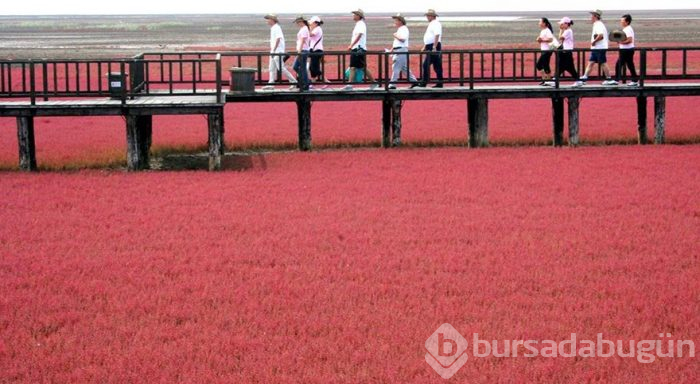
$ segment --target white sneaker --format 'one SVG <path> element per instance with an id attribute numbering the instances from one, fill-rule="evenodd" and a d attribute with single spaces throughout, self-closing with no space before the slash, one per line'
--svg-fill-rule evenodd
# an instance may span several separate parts
<path id="1" fill-rule="evenodd" d="M 614 80 L 610 79 L 609 79 L 602 82 L 602 85 L 607 86 L 611 86 L 618 85 L 618 82 Z"/>
<path id="2" fill-rule="evenodd" d="M 276 88 L 272 85 L 267 85 L 261 88 L 261 89 L 265 91 L 275 90 L 274 89 Z"/>
<path id="3" fill-rule="evenodd" d="M 632 82 L 627 83 L 627 86 L 632 87 L 636 87 L 640 86 L 639 82 L 635 81 L 630 81 Z"/>
<path id="4" fill-rule="evenodd" d="M 343 91 L 349 91 L 353 90 L 353 86 L 349 84 L 340 89 Z"/>
<path id="5" fill-rule="evenodd" d="M 586 82 L 578 80 L 580 81 L 578 81 L 574 82 L 572 86 L 577 88 L 582 87 L 586 84 L 584 83 Z"/>
<path id="6" fill-rule="evenodd" d="M 543 85 L 546 86 L 551 87 L 555 87 L 556 85 L 557 84 L 553 81 L 547 81 L 546 83 L 545 81 Z"/>
<path id="7" fill-rule="evenodd" d="M 379 86 L 380 85 L 376 83 L 372 83 L 369 87 L 370 90 L 374 90 L 378 88 Z"/>
<path id="8" fill-rule="evenodd" d="M 298 88 L 296 84 L 294 84 L 290 86 L 289 89 L 290 90 L 294 90 Z"/>
<path id="9" fill-rule="evenodd" d="M 588 77 L 587 76 L 583 76 L 579 78 L 579 82 L 580 81 L 584 83 L 588 81 Z"/>

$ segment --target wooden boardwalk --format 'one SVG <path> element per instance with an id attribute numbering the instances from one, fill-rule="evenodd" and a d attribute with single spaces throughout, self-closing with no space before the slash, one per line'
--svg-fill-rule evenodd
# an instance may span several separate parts
<path id="1" fill-rule="evenodd" d="M 148 169 L 154 115 L 207 115 L 210 171 L 220 169 L 224 146 L 224 108 L 226 103 L 270 103 L 291 102 L 297 105 L 299 150 L 312 150 L 312 103 L 331 101 L 341 102 L 376 101 L 382 104 L 381 138 L 384 147 L 401 146 L 402 108 L 406 101 L 441 100 L 464 100 L 468 121 L 464 138 L 470 147 L 487 147 L 489 143 L 489 99 L 551 99 L 552 108 L 553 144 L 559 146 L 564 145 L 565 118 L 568 114 L 569 145 L 579 145 L 579 107 L 582 98 L 617 97 L 635 98 L 637 102 L 637 128 L 640 145 L 649 142 L 647 100 L 654 99 L 654 143 L 665 143 L 666 98 L 700 96 L 700 73 L 692 60 L 700 47 L 651 47 L 638 49 L 640 87 L 601 86 L 601 79 L 591 79 L 586 87 L 572 87 L 573 80 L 556 80 L 553 87 L 536 86 L 538 76 L 534 63 L 542 51 L 521 49 L 503 50 L 465 50 L 443 51 L 441 56 L 447 69 L 444 88 L 408 88 L 407 80 L 399 80 L 398 89 L 388 89 L 391 52 L 368 52 L 368 63 L 377 67 L 376 77 L 384 86 L 370 90 L 367 84 L 354 84 L 355 90 L 347 91 L 340 89 L 348 83 L 343 74 L 349 57 L 349 52 L 326 52 L 325 57 L 337 57 L 336 67 L 324 69 L 332 87 L 306 91 L 294 90 L 282 85 L 270 92 L 261 89 L 267 83 L 262 66 L 269 58 L 268 52 L 182 52 L 168 55 L 144 53 L 129 59 L 32 60 L 0 60 L 0 117 L 14 117 L 17 121 L 20 169 L 30 171 L 37 170 L 34 139 L 34 118 L 38 116 L 122 116 L 126 119 L 127 163 L 129 170 Z M 590 50 L 578 49 L 574 51 L 580 70 Z M 555 74 L 559 67 L 559 52 L 555 52 Z M 236 67 L 252 66 L 252 70 L 236 71 Z M 409 53 L 422 60 L 425 52 Z M 230 80 L 222 79 L 231 65 Z M 224 87 L 231 87 L 231 92 L 223 92 Z M 676 57 L 676 62 L 670 63 L 669 57 Z"/>

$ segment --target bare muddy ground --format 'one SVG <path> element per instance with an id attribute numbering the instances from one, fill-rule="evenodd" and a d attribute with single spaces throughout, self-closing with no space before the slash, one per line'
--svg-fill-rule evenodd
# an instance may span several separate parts
<path id="1" fill-rule="evenodd" d="M 34 16 L 30 17 L 0 16 L 0 58 L 57 58 L 122 57 L 144 52 L 167 52 L 187 50 L 216 50 L 265 49 L 268 37 L 268 29 L 261 15 L 148 15 L 144 16 Z M 533 40 L 538 33 L 537 18 L 545 15 L 554 21 L 567 14 L 577 21 L 574 29 L 580 46 L 584 46 L 591 29 L 586 12 L 553 12 L 549 13 L 449 14 L 443 16 L 478 16 L 484 19 L 465 21 L 444 21 L 446 45 L 450 47 L 537 47 Z M 700 10 L 688 11 L 649 11 L 631 12 L 636 18 L 634 24 L 639 44 L 645 46 L 674 43 L 680 45 L 699 45 Z M 352 28 L 352 19 L 347 15 L 325 15 L 325 49 L 343 49 L 348 43 Z M 387 48 L 391 42 L 392 24 L 389 15 L 370 14 L 367 19 L 369 31 L 369 49 Z M 422 21 L 412 21 L 408 23 L 413 33 L 412 45 L 418 49 L 426 23 Z M 292 22 L 294 15 L 281 15 L 281 22 L 288 41 L 293 41 L 296 29 Z M 607 11 L 605 21 L 609 29 L 618 28 L 617 18 L 623 11 Z M 494 21 L 493 16 L 514 17 L 514 21 Z"/>

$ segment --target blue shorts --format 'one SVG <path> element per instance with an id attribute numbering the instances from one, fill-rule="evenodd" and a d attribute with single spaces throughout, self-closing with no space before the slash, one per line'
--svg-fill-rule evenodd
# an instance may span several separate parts
<path id="1" fill-rule="evenodd" d="M 606 51 L 604 50 L 592 50 L 591 53 L 589 61 L 600 64 L 604 64 L 607 63 Z"/>

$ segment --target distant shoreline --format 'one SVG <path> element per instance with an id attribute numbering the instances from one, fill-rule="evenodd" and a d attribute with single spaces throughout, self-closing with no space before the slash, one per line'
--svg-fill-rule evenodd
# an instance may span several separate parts
<path id="1" fill-rule="evenodd" d="M 234 18 L 261 17 L 263 13 L 243 13 L 239 14 L 223 13 L 165 13 L 161 14 L 88 14 L 24 15 L 0 15 L 0 20 L 32 18 L 125 18 L 152 17 L 172 17 L 176 18 L 185 17 L 230 17 Z M 448 17 L 484 17 L 528 19 L 544 14 L 549 15 L 585 15 L 589 12 L 577 10 L 578 11 L 538 11 L 516 12 L 444 12 L 440 14 Z M 627 13 L 636 14 L 638 18 L 653 19 L 691 19 L 700 18 L 700 8 L 696 9 L 639 10 L 606 10 L 604 16 Z M 388 17 L 394 13 L 378 12 L 368 12 L 368 18 Z M 348 17 L 349 13 L 322 13 L 327 17 Z M 405 12 L 406 16 L 413 17 L 422 16 L 421 12 Z M 280 13 L 279 16 L 286 18 L 293 18 L 298 14 L 286 13 Z"/>

